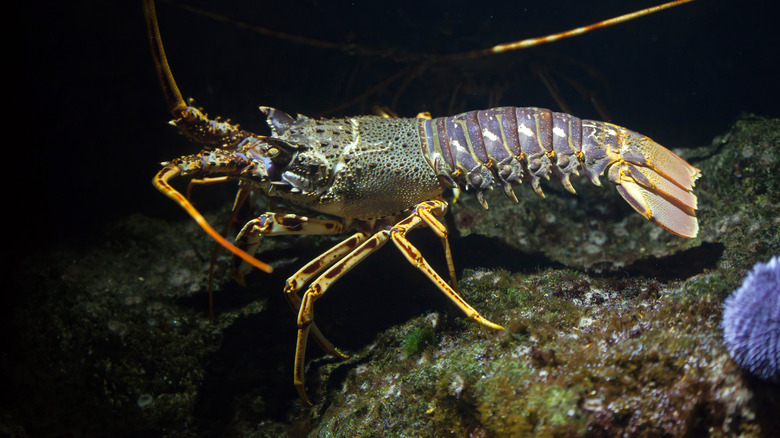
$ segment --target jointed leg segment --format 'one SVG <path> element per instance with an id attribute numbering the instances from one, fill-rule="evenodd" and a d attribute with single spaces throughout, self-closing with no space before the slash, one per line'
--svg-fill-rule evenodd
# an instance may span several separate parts
<path id="1" fill-rule="evenodd" d="M 417 249 L 406 239 L 406 233 L 421 225 L 427 225 L 441 238 L 447 257 L 448 265 L 454 284 L 454 271 L 448 242 L 446 229 L 435 217 L 445 215 L 447 206 L 444 201 L 435 200 L 424 202 L 416 206 L 408 217 L 404 219 L 391 228 L 382 229 L 357 246 L 365 237 L 364 233 L 359 233 L 344 241 L 313 261 L 289 279 L 287 291 L 293 296 L 296 289 L 312 276 L 329 265 L 335 263 L 322 274 L 313 281 L 303 296 L 298 315 L 298 334 L 296 348 L 294 383 L 301 398 L 309 404 L 304 387 L 304 368 L 307 339 L 314 322 L 313 303 L 324 294 L 331 285 L 368 256 L 380 248 L 391 239 L 410 262 L 427 276 L 470 318 L 489 328 L 501 331 L 502 327 L 484 318 L 435 272 Z"/>
<path id="2" fill-rule="evenodd" d="M 315 235 L 338 234 L 342 233 L 346 227 L 341 220 L 326 220 L 310 218 L 293 214 L 265 213 L 247 223 L 239 233 L 236 239 L 236 245 L 249 254 L 254 254 L 262 241 L 262 236 L 279 235 Z M 252 269 L 248 264 L 236 259 L 232 270 L 233 275 L 239 283 L 243 283 L 243 277 Z"/>
<path id="3" fill-rule="evenodd" d="M 289 214 L 265 213 L 247 223 L 237 237 L 236 242 L 239 247 L 251 255 L 255 253 L 261 242 L 263 236 L 274 235 L 305 234 L 310 235 L 337 234 L 343 232 L 345 226 L 343 222 L 336 220 L 324 220 Z M 325 259 L 327 264 L 333 263 L 327 261 L 334 251 L 347 245 L 347 248 L 341 249 L 343 254 L 352 249 L 348 247 L 351 242 L 364 238 L 363 234 L 358 233 L 315 259 L 287 280 L 287 284 L 299 277 L 302 271 L 321 260 Z M 348 357 L 334 346 L 321 332 L 314 324 L 312 328 L 312 336 L 325 352 L 334 356 L 344 358 Z M 236 258 L 232 268 L 234 278 L 240 283 L 244 284 L 244 276 L 251 269 L 249 265 Z M 293 310 L 296 314 L 301 306 L 301 299 L 294 293 L 288 292 L 286 286 L 284 295 Z"/>
<path id="4" fill-rule="evenodd" d="M 421 214 L 413 214 L 396 225 L 393 229 L 391 235 L 395 244 L 410 263 L 419 269 L 438 286 L 443 293 L 470 318 L 491 329 L 503 330 L 503 327 L 484 318 L 472 307 L 434 271 L 419 251 L 406 238 L 407 233 L 418 226 L 423 221 L 430 226 L 428 221 L 424 219 L 425 215 L 437 214 L 443 216 L 446 212 L 446 203 L 437 200 L 423 202 L 415 209 L 422 209 Z M 444 232 L 445 248 L 449 248 L 446 238 L 446 228 Z M 432 221 L 444 228 L 437 220 L 431 218 Z"/>

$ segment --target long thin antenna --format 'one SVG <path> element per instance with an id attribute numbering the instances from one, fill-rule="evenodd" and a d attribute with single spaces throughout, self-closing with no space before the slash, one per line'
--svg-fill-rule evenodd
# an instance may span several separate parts
<path id="1" fill-rule="evenodd" d="M 516 50 L 519 50 L 556 41 L 625 22 L 637 18 L 686 3 L 694 1 L 695 0 L 676 0 L 667 3 L 633 12 L 577 28 L 540 37 L 526 39 L 514 42 L 501 44 L 488 48 L 437 57 L 438 61 L 448 61 L 474 58 Z"/>
<path id="2" fill-rule="evenodd" d="M 182 112 L 188 107 L 182 96 L 174 79 L 164 50 L 157 20 L 155 8 L 153 0 L 143 0 L 143 5 L 144 13 L 147 25 L 148 34 L 151 50 L 160 83 L 171 113 L 175 118 L 182 117 Z"/>

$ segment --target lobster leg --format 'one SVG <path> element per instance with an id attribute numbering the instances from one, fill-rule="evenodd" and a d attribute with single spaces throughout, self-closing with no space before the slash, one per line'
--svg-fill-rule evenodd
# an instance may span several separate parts
<path id="1" fill-rule="evenodd" d="M 286 294 L 294 295 L 297 299 L 297 292 L 299 288 L 334 263 L 340 260 L 368 238 L 369 234 L 364 232 L 359 232 L 346 239 L 311 261 L 287 279 L 284 290 Z"/>
<path id="2" fill-rule="evenodd" d="M 236 238 L 236 245 L 249 254 L 255 254 L 262 240 L 262 236 L 279 235 L 313 235 L 342 234 L 346 227 L 345 222 L 338 220 L 326 220 L 310 218 L 293 214 L 280 214 L 269 212 L 247 222 Z M 245 285 L 244 276 L 252 269 L 251 265 L 240 259 L 235 258 L 231 271 L 232 275 L 240 284 Z"/>
<path id="3" fill-rule="evenodd" d="M 294 384 L 302 400 L 306 403 L 311 404 L 306 395 L 304 387 L 305 377 L 304 373 L 305 353 L 309 332 L 314 322 L 313 303 L 323 295 L 331 285 L 371 254 L 383 246 L 391 238 L 411 263 L 421 270 L 470 318 L 489 328 L 501 330 L 502 327 L 484 318 L 434 271 L 420 253 L 406 238 L 405 234 L 421 225 L 428 225 L 442 238 L 446 249 L 448 249 L 446 230 L 434 217 L 445 215 L 447 207 L 446 201 L 432 200 L 418 204 L 412 211 L 410 215 L 391 228 L 380 230 L 319 276 L 309 287 L 303 297 L 298 317 L 298 331 L 295 361 Z M 338 246 L 333 250 L 339 250 Z"/>
<path id="4" fill-rule="evenodd" d="M 236 241 L 237 246 L 248 253 L 254 255 L 258 248 L 264 235 L 278 235 L 305 234 L 309 235 L 338 234 L 344 231 L 344 225 L 341 221 L 316 219 L 290 214 L 266 213 L 248 222 L 237 236 Z M 348 357 L 330 342 L 315 325 L 312 329 L 312 335 L 320 347 L 328 354 L 342 358 Z M 245 286 L 244 276 L 253 267 L 236 256 L 231 271 L 236 281 Z M 286 286 L 284 295 L 293 311 L 297 313 L 301 305 L 301 299 Z M 310 266 L 321 259 L 326 258 L 337 248 L 345 243 L 354 240 L 353 236 L 315 259 L 306 266 Z M 286 285 L 294 284 L 295 279 L 306 267 L 287 280 Z"/>
<path id="5" fill-rule="evenodd" d="M 294 370 L 294 384 L 302 400 L 307 404 L 312 405 L 305 393 L 304 385 L 305 379 L 304 373 L 305 353 L 309 332 L 314 323 L 312 303 L 321 296 L 327 290 L 330 285 L 340 278 L 369 255 L 379 249 L 388 241 L 390 230 L 381 230 L 360 245 L 321 275 L 310 285 L 303 297 L 298 316 L 298 331 L 296 347 Z"/>
<path id="6" fill-rule="evenodd" d="M 209 267 L 208 286 L 209 310 L 209 321 L 214 322 L 214 314 L 213 310 L 214 304 L 213 295 L 214 277 L 217 259 L 221 245 L 217 243 L 214 248 L 211 255 Z M 239 189 L 234 202 L 230 217 L 222 233 L 223 236 L 227 235 L 236 218 L 239 209 L 249 196 L 251 190 L 243 183 L 239 181 Z M 191 191 L 194 186 L 215 184 L 229 181 L 230 177 L 224 176 L 222 177 L 192 179 L 188 185 L 185 196 L 189 201 L 191 198 Z"/>
<path id="7" fill-rule="evenodd" d="M 406 237 L 407 233 L 422 224 L 427 225 L 436 231 L 438 229 L 446 233 L 446 228 L 433 216 L 443 216 L 447 210 L 446 202 L 439 200 L 430 200 L 417 205 L 414 213 L 394 226 L 390 233 L 393 241 L 410 263 L 419 269 L 459 308 L 471 319 L 491 329 L 503 330 L 503 327 L 484 318 L 435 272 L 422 255 L 409 241 Z"/>
<path id="8" fill-rule="evenodd" d="M 449 243 L 447 230 L 444 224 L 443 224 L 436 219 L 434 214 L 428 209 L 420 209 L 419 212 L 420 219 L 441 239 L 450 277 L 450 283 L 453 290 L 458 292 L 457 278 L 454 267 L 451 250 Z M 435 201 L 443 204 L 442 210 L 440 214 L 437 213 L 438 216 L 443 216 L 447 210 L 447 204 L 443 201 Z"/>
<path id="9" fill-rule="evenodd" d="M 287 279 L 284 290 L 288 302 L 296 313 L 300 311 L 301 305 L 301 299 L 296 293 L 301 285 L 305 284 L 313 277 L 334 263 L 340 260 L 346 255 L 352 251 L 368 237 L 368 233 L 359 232 L 346 239 L 311 261 L 293 275 Z M 329 341 L 325 337 L 318 328 L 315 323 L 312 323 L 312 335 L 317 343 L 326 353 L 336 357 L 348 358 L 348 355 L 342 352 Z"/>

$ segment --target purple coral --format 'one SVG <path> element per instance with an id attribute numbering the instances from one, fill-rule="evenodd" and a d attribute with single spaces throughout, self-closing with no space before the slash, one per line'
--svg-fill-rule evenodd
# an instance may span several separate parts
<path id="1" fill-rule="evenodd" d="M 774 256 L 768 263 L 756 263 L 753 269 L 743 281 L 743 285 L 726 299 L 721 325 L 726 345 L 732 358 L 743 367 L 755 375 L 764 379 L 780 382 L 780 258 Z"/>

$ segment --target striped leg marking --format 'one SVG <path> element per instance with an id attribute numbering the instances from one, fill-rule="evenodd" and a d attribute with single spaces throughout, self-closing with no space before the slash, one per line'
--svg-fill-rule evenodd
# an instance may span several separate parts
<path id="1" fill-rule="evenodd" d="M 419 204 L 412 215 L 397 224 L 391 231 L 392 240 L 410 263 L 419 269 L 459 308 L 470 318 L 486 327 L 497 330 L 503 330 L 503 327 L 490 321 L 483 317 L 472 307 L 434 271 L 416 247 L 411 244 L 406 237 L 407 233 L 423 223 L 430 226 L 429 221 L 424 217 L 436 215 L 441 216 L 446 212 L 446 202 L 439 200 L 432 200 Z M 430 221 L 433 221 L 443 228 L 444 226 L 431 216 Z"/>
<path id="2" fill-rule="evenodd" d="M 331 285 L 362 261 L 381 247 L 391 239 L 410 262 L 427 276 L 470 318 L 491 329 L 502 330 L 502 327 L 484 318 L 473 308 L 433 270 L 417 249 L 406 238 L 406 233 L 421 225 L 428 225 L 442 240 L 448 260 L 448 265 L 454 281 L 454 276 L 446 229 L 435 217 L 446 214 L 447 204 L 442 200 L 425 201 L 416 206 L 408 217 L 404 219 L 391 228 L 378 231 L 338 261 L 334 260 L 330 263 L 336 263 L 313 281 L 303 296 L 298 317 L 298 332 L 295 357 L 294 384 L 302 400 L 310 405 L 304 389 L 305 377 L 304 373 L 305 353 L 309 332 L 314 322 L 313 303 L 322 296 Z M 349 244 L 344 247 L 340 244 L 321 256 L 325 260 L 331 252 L 338 253 L 347 252 Z M 318 269 L 324 269 L 324 266 L 317 265 Z M 356 238 L 359 233 L 349 239 Z"/>
<path id="3" fill-rule="evenodd" d="M 257 251 L 263 236 L 300 234 L 311 235 L 340 234 L 346 227 L 341 221 L 316 219 L 291 214 L 266 213 L 247 223 L 236 238 L 237 246 L 252 255 Z M 359 233 L 337 245 L 316 258 L 287 280 L 286 285 L 294 284 L 302 278 L 306 281 L 305 272 L 308 267 L 319 264 L 329 265 L 349 251 L 349 245 L 357 246 L 354 242 L 366 238 Z M 327 354 L 337 357 L 344 358 L 349 357 L 331 343 L 321 332 L 315 324 L 312 328 L 312 335 L 316 341 Z M 233 275 L 239 283 L 244 283 L 244 276 L 252 267 L 236 257 L 231 269 Z M 302 302 L 294 290 L 290 290 L 285 286 L 285 296 L 293 312 L 298 313 Z"/>

